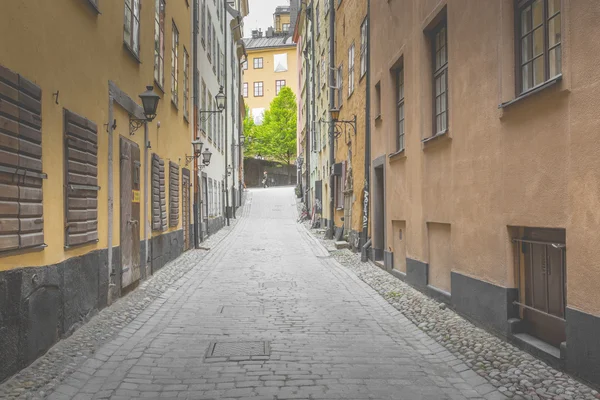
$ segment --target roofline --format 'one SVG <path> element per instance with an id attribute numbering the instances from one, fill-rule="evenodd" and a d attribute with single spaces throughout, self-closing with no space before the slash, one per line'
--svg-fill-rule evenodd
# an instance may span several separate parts
<path id="1" fill-rule="evenodd" d="M 286 48 L 293 48 L 297 47 L 295 42 L 292 44 L 281 45 L 275 46 L 271 46 L 251 47 L 246 47 L 247 52 L 251 52 L 255 50 L 275 49 Z"/>

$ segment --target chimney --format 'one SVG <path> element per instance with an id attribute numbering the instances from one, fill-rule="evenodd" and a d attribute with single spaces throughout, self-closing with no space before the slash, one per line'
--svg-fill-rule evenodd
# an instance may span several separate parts
<path id="1" fill-rule="evenodd" d="M 255 39 L 259 38 L 259 31 L 257 30 L 252 30 L 252 38 Z"/>
<path id="2" fill-rule="evenodd" d="M 261 38 L 263 37 L 263 33 L 261 29 L 259 27 L 258 33 L 258 37 Z"/>
<path id="3" fill-rule="evenodd" d="M 274 31 L 273 27 L 269 27 L 266 32 L 266 37 L 269 38 L 273 37 L 274 35 Z"/>

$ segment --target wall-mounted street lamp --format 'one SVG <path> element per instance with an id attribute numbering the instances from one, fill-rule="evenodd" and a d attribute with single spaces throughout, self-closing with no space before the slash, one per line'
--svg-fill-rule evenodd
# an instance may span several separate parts
<path id="1" fill-rule="evenodd" d="M 217 110 L 199 110 L 198 113 L 201 114 L 209 114 L 205 117 L 201 118 L 199 117 L 200 121 L 202 122 L 206 122 L 210 116 L 210 114 L 220 113 L 225 109 L 226 105 L 226 95 L 225 95 L 223 90 L 223 86 L 221 86 L 219 92 L 215 97 L 216 103 L 217 101 Z"/>
<path id="2" fill-rule="evenodd" d="M 353 134 L 356 135 L 357 130 L 356 126 L 357 122 L 357 117 L 358 116 L 354 115 L 352 120 L 339 120 L 340 109 L 331 109 L 330 112 L 331 119 L 331 123 L 335 125 L 334 136 L 336 139 L 341 135 L 342 131 L 341 127 L 344 126 L 343 132 L 346 133 L 347 126 L 350 126 L 353 130 Z"/>
<path id="3" fill-rule="evenodd" d="M 146 118 L 144 119 L 130 118 L 129 123 L 129 131 L 130 135 L 134 135 L 137 130 L 147 122 L 151 122 L 156 116 L 157 107 L 160 99 L 160 96 L 153 92 L 153 86 L 146 86 L 147 90 L 143 93 L 139 95 L 142 102 L 143 110 L 144 114 Z"/>
<path id="4" fill-rule="evenodd" d="M 202 151 L 203 143 L 200 139 L 192 140 L 192 143 L 194 154 L 190 156 L 186 155 L 186 167 L 193 160 L 198 159 L 202 154 L 202 164 L 198 167 L 201 169 L 210 164 L 210 161 L 212 154 L 207 147 L 203 153 Z"/>

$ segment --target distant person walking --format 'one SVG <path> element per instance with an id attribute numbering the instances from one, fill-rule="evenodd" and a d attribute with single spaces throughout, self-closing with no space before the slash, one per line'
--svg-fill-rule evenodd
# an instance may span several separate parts
<path id="1" fill-rule="evenodd" d="M 262 182 L 263 186 L 263 188 L 267 188 L 268 186 L 268 178 L 267 171 L 264 171 L 263 176 Z"/>

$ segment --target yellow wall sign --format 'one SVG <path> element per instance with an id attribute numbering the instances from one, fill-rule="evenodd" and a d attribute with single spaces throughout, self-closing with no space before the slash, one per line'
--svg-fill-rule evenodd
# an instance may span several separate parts
<path id="1" fill-rule="evenodd" d="M 133 203 L 140 203 L 140 191 L 138 190 L 133 190 L 132 193 L 133 193 L 132 200 Z"/>

